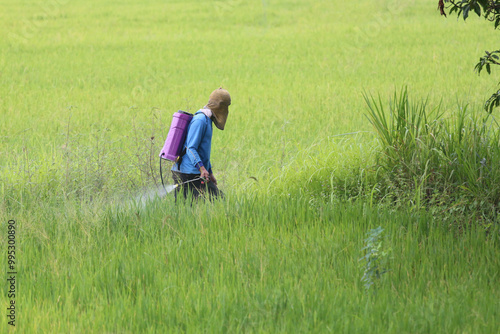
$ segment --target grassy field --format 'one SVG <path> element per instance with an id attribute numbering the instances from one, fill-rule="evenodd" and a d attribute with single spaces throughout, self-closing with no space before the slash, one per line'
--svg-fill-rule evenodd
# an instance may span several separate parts
<path id="1" fill-rule="evenodd" d="M 380 144 L 368 119 L 364 91 L 385 101 L 404 85 L 415 100 L 428 98 L 429 107 L 440 105 L 446 119 L 453 119 L 459 107 L 468 104 L 472 113 L 482 113 L 482 103 L 496 87 L 497 77 L 475 74 L 472 67 L 484 50 L 495 49 L 498 34 L 487 22 L 474 18 L 464 21 L 438 16 L 437 1 L 257 1 L 230 0 L 226 1 L 16 1 L 0 0 L 0 192 L 0 244 L 8 245 L 7 220 L 16 220 L 17 315 L 15 328 L 3 316 L 0 332 L 17 331 L 24 333 L 261 332 L 436 333 L 497 333 L 500 317 L 498 220 L 486 233 L 483 227 L 456 228 L 441 211 L 423 210 L 412 201 L 397 209 L 368 195 L 355 196 L 373 187 Z M 193 112 L 204 105 L 211 91 L 221 85 L 233 96 L 226 130 L 214 132 L 211 164 L 227 199 L 214 203 L 174 204 L 172 196 L 141 201 L 159 187 L 158 156 L 174 112 L 180 109 Z M 362 278 L 372 267 L 361 258 L 371 250 L 378 253 L 378 264 L 389 271 L 369 279 L 373 285 L 367 290 Z M 381 225 L 380 240 L 370 247 L 365 240 Z M 2 308 L 11 301 L 6 284 L 0 295 Z M 8 276 L 7 255 L 2 255 L 2 279 Z"/>

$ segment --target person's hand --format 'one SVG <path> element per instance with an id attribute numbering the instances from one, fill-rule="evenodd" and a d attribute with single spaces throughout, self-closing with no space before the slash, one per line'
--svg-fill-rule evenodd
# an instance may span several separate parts
<path id="1" fill-rule="evenodd" d="M 203 165 L 200 169 L 200 177 L 208 181 L 210 181 L 210 175 L 209 173 Z"/>
<path id="2" fill-rule="evenodd" d="M 214 175 L 215 174 L 210 174 L 209 178 L 211 182 L 212 182 L 216 185 L 217 185 L 217 181 Z"/>

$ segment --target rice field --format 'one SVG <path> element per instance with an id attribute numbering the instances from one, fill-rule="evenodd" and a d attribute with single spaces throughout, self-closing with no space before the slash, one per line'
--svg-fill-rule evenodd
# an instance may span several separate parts
<path id="1" fill-rule="evenodd" d="M 319 1 L 287 0 L 265 1 L 134 1 L 0 0 L 0 194 L 0 238 L 2 246 L 2 279 L 9 279 L 9 221 L 15 221 L 15 298 L 5 283 L 0 294 L 4 310 L 15 300 L 15 327 L 5 314 L 0 324 L 0 332 L 42 333 L 309 332 L 382 333 L 497 333 L 499 325 L 500 296 L 498 220 L 485 230 L 479 223 L 457 228 L 447 213 L 407 202 L 397 208 L 375 197 L 381 144 L 367 117 L 366 93 L 387 102 L 395 90 L 406 87 L 414 100 L 427 99 L 429 107 L 440 105 L 445 119 L 453 119 L 464 104 L 473 115 L 482 113 L 482 105 L 497 85 L 496 75 L 475 74 L 473 68 L 482 52 L 496 48 L 497 33 L 488 23 L 472 16 L 467 22 L 438 16 L 437 1 Z M 231 93 L 232 103 L 225 131 L 214 130 L 212 153 L 214 172 L 227 198 L 211 203 L 174 203 L 173 195 L 161 196 L 158 156 L 175 110 L 194 112 L 205 104 L 211 91 L 221 85 Z M 163 163 L 164 175 L 171 184 L 168 161 Z"/>

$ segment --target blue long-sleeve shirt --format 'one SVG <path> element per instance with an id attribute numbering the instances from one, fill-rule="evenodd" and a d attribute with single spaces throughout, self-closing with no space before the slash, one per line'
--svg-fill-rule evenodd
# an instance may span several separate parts
<path id="1" fill-rule="evenodd" d="M 187 174 L 200 174 L 200 169 L 203 165 L 208 171 L 211 171 L 210 155 L 211 151 L 212 129 L 212 120 L 199 110 L 195 114 L 189 124 L 185 144 L 186 152 L 182 157 L 182 161 L 179 167 L 177 162 L 173 165 L 172 170 Z"/>

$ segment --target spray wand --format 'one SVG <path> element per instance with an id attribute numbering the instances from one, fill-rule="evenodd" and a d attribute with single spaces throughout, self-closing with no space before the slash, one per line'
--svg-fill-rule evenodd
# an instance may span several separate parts
<path id="1" fill-rule="evenodd" d="M 196 181 L 200 180 L 204 180 L 202 182 L 202 184 L 207 181 L 205 180 L 207 179 L 201 177 L 197 178 L 180 183 L 165 186 L 165 191 L 168 193 L 172 192 L 174 190 L 178 187 L 185 184 Z"/>

